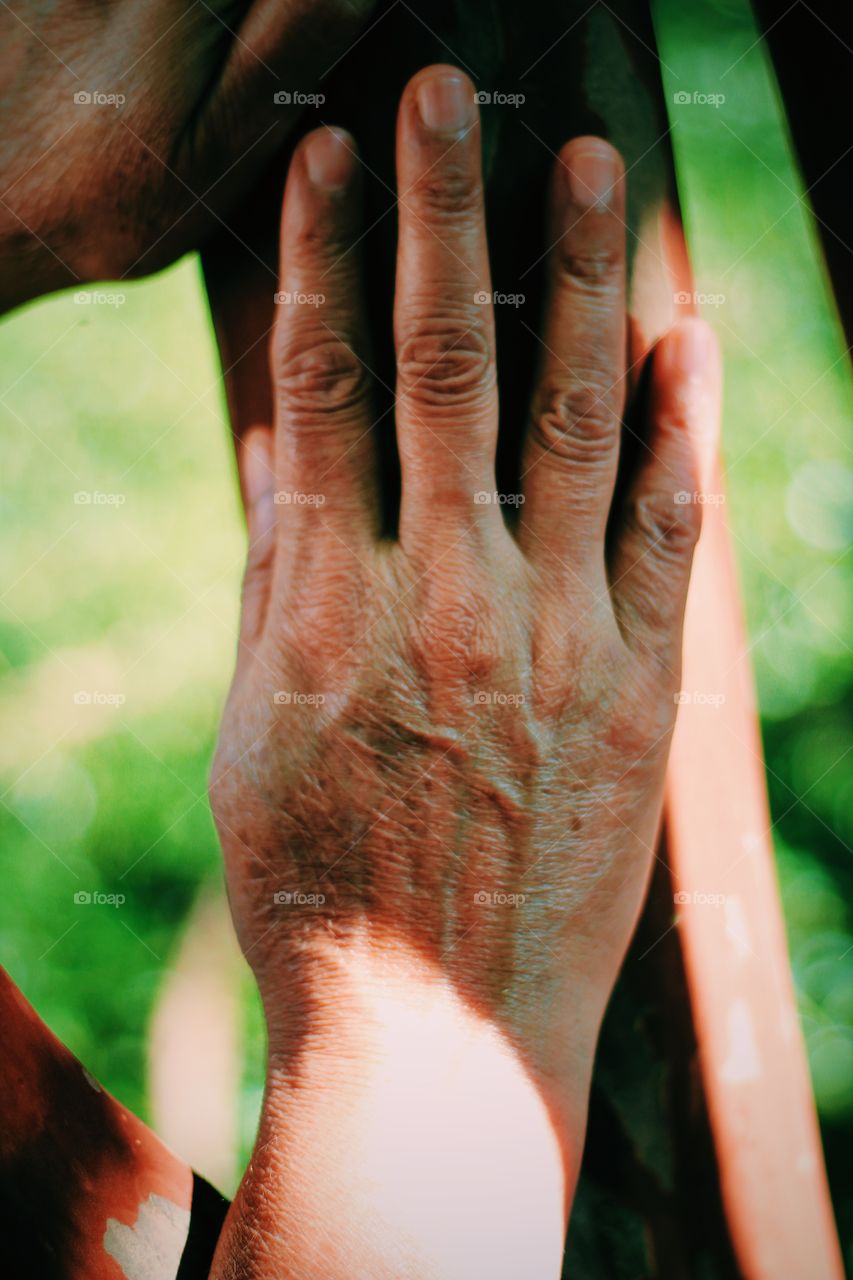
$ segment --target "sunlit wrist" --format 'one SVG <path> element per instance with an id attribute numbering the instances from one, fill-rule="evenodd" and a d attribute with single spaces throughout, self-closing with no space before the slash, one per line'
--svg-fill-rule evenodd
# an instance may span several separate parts
<path id="1" fill-rule="evenodd" d="M 519 1051 L 496 1025 L 462 999 L 441 973 L 430 972 L 420 959 L 350 953 L 341 960 L 333 984 L 327 972 L 324 997 L 315 985 L 313 1013 L 305 1017 L 301 1036 L 292 1037 L 299 1020 L 292 1019 L 290 1042 L 272 1033 L 263 1137 L 264 1148 L 298 1164 L 302 1181 L 310 1169 L 309 1213 L 334 1215 L 344 1239 L 349 1231 L 365 1241 L 366 1254 L 351 1262 L 362 1266 L 396 1239 L 411 1242 L 423 1264 L 411 1274 L 441 1277 L 523 1274 L 531 1265 L 531 1246 L 538 1252 L 531 1274 L 558 1276 L 571 1191 L 583 1135 L 566 1132 Z M 307 1165 L 291 1153 L 311 1151 Z M 515 1258 L 516 1271 L 507 1270 L 508 1258 Z"/>

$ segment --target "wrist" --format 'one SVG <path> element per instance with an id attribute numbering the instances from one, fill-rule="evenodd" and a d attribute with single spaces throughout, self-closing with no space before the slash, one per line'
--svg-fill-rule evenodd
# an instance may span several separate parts
<path id="1" fill-rule="evenodd" d="M 530 1086 L 545 1098 L 557 1131 L 573 1146 L 585 1129 L 586 1103 L 599 1027 L 607 1000 L 576 964 L 566 963 L 568 979 L 548 982 L 536 971 L 531 985 L 522 985 L 500 1005 L 473 979 L 398 937 L 351 930 L 339 938 L 319 932 L 281 956 L 259 976 L 267 1023 L 269 1080 L 281 1089 L 313 1090 L 333 1095 L 341 1088 L 353 1088 L 353 1065 L 358 1065 L 358 1078 L 369 1078 L 388 1061 L 404 1066 L 408 1053 L 412 1066 L 447 1047 L 476 1046 L 484 1071 L 494 1061 L 513 1061 Z"/>
<path id="2" fill-rule="evenodd" d="M 460 1280 L 473 1274 L 559 1276 L 570 1199 L 583 1140 L 582 1122 L 575 1132 L 507 1035 L 459 995 L 445 978 L 416 957 L 351 949 L 324 955 L 310 975 L 298 975 L 298 1010 L 271 1009 L 269 1074 L 261 1130 L 251 1171 L 234 1211 L 257 1225 L 266 1205 L 267 1223 L 259 1235 L 288 1240 L 274 1263 L 293 1275 L 408 1275 L 414 1280 Z M 288 1223 L 286 1230 L 268 1194 L 273 1185 Z"/>

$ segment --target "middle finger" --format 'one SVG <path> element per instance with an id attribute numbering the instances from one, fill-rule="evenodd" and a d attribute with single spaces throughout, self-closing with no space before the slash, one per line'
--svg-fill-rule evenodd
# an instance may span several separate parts
<path id="1" fill-rule="evenodd" d="M 400 538 L 405 545 L 410 529 L 436 528 L 437 510 L 456 527 L 499 518 L 498 508 L 474 501 L 474 494 L 494 489 L 494 455 L 498 416 L 491 289 L 483 210 L 479 122 L 473 83 L 455 67 L 430 67 L 411 81 L 403 96 L 398 121 L 399 242 L 394 316 L 398 382 L 397 426 L 402 475 Z"/>

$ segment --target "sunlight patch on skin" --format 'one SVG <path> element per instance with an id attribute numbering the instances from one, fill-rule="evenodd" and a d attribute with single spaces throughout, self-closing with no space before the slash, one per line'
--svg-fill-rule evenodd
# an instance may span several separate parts
<path id="1" fill-rule="evenodd" d="M 128 1280 L 160 1280 L 177 1274 L 189 1230 L 190 1212 L 159 1195 L 152 1194 L 139 1207 L 138 1217 L 134 1226 L 129 1226 L 113 1218 L 108 1219 L 103 1243 L 106 1253 L 114 1259 Z"/>
<path id="2" fill-rule="evenodd" d="M 557 1273 L 564 1242 L 567 1196 L 565 1157 L 549 1108 L 510 1039 L 495 1025 L 460 998 L 445 975 L 428 961 L 389 941 L 385 955 L 357 943 L 330 961 L 339 969 L 335 984 L 352 1016 L 334 1031 L 334 1050 L 338 1063 L 359 1062 L 359 1087 L 346 1086 L 347 1105 L 335 1117 L 333 1146 L 329 1148 L 328 1110 L 312 1136 L 300 1135 L 313 1154 L 329 1151 L 332 1167 L 324 1167 L 323 1213 L 335 1217 L 341 1238 L 357 1242 L 369 1222 L 374 1248 L 385 1232 L 415 1252 L 394 1274 L 412 1272 L 463 1280 L 479 1274 L 503 1280 Z M 340 1153 L 358 1152 L 357 1177 Z M 368 1274 L 358 1254 L 350 1260 L 355 1274 Z M 530 1239 L 530 1223 L 539 1225 L 534 1239 Z M 506 1164 L 506 1151 L 514 1153 L 510 1168 Z"/>

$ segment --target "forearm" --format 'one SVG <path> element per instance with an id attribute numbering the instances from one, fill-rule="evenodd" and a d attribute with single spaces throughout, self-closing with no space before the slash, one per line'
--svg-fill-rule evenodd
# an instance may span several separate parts
<path id="1" fill-rule="evenodd" d="M 541 1279 L 559 1276 L 569 1204 L 582 1145 L 585 1083 L 570 1110 L 580 1118 L 574 1126 L 533 1077 L 508 1038 L 420 961 L 354 959 L 350 955 L 333 981 L 328 1008 L 316 1007 L 297 1043 L 277 1045 L 273 1028 L 267 1094 L 255 1153 L 223 1233 L 211 1277 L 218 1280 L 286 1275 L 297 1280 L 303 1277 L 428 1280 L 469 1280 L 473 1274 L 513 1280 L 525 1273 Z"/>
<path id="2" fill-rule="evenodd" d="M 0 1056 L 0 1211 L 4 1271 L 9 1275 L 55 1276 L 58 1267 L 65 1280 L 90 1280 L 94 1276 L 129 1274 L 174 1278 L 180 1271 L 192 1213 L 197 1209 L 192 1171 L 145 1126 L 106 1092 L 47 1028 L 6 973 L 0 967 L 0 1025 L 4 1039 Z M 203 1226 L 195 1241 L 197 1258 L 202 1250 Z"/>

